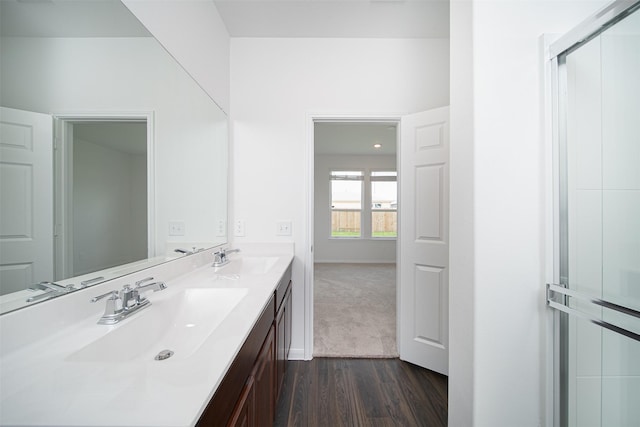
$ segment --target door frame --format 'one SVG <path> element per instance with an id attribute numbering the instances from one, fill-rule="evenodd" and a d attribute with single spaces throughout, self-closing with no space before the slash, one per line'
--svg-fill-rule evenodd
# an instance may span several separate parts
<path id="1" fill-rule="evenodd" d="M 73 165 L 72 148 L 73 134 L 68 131 L 69 124 L 87 122 L 146 122 L 147 198 L 147 257 L 154 257 L 156 253 L 155 222 L 156 211 L 155 178 L 155 133 L 154 111 L 122 112 L 114 112 L 68 112 L 52 115 L 54 120 L 54 269 L 55 277 L 66 277 L 73 266 L 73 214 L 72 183 L 73 179 L 72 170 L 68 168 Z"/>
<path id="2" fill-rule="evenodd" d="M 398 127 L 397 150 L 399 150 L 401 141 L 399 137 L 401 114 L 387 114 L 383 113 L 375 114 L 332 113 L 307 113 L 305 122 L 306 132 L 306 142 L 307 172 L 306 176 L 307 196 L 306 204 L 307 208 L 306 217 L 307 228 L 305 241 L 304 300 L 304 354 L 298 356 L 304 360 L 311 360 L 313 356 L 313 346 L 314 338 L 313 324 L 314 314 L 313 309 L 314 297 L 314 254 L 313 250 L 314 242 L 314 207 L 315 197 L 314 186 L 315 182 L 314 171 L 315 152 L 314 129 L 315 123 L 326 122 L 365 123 L 396 123 Z M 396 272 L 396 318 L 399 314 L 400 289 L 399 284 L 399 271 Z M 396 246 L 396 264 L 399 256 L 399 244 Z M 400 234 L 401 225 L 398 220 L 398 242 Z M 401 201 L 398 205 L 398 219 L 401 211 Z M 396 167 L 399 168 L 399 156 L 396 156 Z M 398 335 L 399 322 L 397 322 L 396 335 Z M 398 186 L 401 183 L 398 177 Z"/>

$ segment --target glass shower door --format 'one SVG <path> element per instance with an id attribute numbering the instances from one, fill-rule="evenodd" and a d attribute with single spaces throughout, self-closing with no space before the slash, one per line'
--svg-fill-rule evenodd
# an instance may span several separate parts
<path id="1" fill-rule="evenodd" d="M 559 424 L 577 427 L 600 426 L 624 427 L 640 426 L 640 286 L 640 12 L 636 11 L 558 56 L 560 96 L 561 135 L 559 149 L 559 210 L 560 286 L 550 286 L 550 305 L 563 311 L 559 326 L 560 368 L 558 372 L 561 404 Z"/>

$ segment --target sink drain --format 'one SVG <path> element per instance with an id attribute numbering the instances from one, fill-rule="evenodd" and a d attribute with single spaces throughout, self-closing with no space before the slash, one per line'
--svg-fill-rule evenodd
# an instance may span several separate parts
<path id="1" fill-rule="evenodd" d="M 155 360 L 165 360 L 171 357 L 174 353 L 173 351 L 166 349 L 161 351 L 155 356 Z"/>

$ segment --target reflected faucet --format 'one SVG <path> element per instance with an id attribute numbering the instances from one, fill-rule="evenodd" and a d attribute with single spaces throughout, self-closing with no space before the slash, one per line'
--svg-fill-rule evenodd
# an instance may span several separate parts
<path id="1" fill-rule="evenodd" d="M 190 250 L 185 249 L 181 248 L 174 249 L 174 252 L 179 253 L 186 255 L 191 255 L 199 252 L 205 249 L 201 248 L 198 249 L 196 246 L 192 246 L 192 249 Z"/>
<path id="2" fill-rule="evenodd" d="M 63 291 L 67 289 L 67 288 L 61 285 L 59 285 L 53 282 L 45 281 L 43 281 L 39 283 L 31 286 L 31 287 L 27 288 L 32 291 L 42 290 L 59 291 Z"/>
<path id="3" fill-rule="evenodd" d="M 74 290 L 72 287 L 67 287 L 48 281 L 44 281 L 27 288 L 31 291 L 36 291 L 41 290 L 46 292 L 27 298 L 26 302 L 32 302 L 37 301 L 42 299 L 46 299 L 68 293 Z"/>
<path id="4" fill-rule="evenodd" d="M 83 281 L 80 283 L 80 287 L 83 288 L 88 286 L 105 280 L 105 278 L 104 276 L 100 276 L 94 278 Z"/>

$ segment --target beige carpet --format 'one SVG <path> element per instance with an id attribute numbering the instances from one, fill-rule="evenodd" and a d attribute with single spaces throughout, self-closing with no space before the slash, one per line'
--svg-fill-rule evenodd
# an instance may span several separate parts
<path id="1" fill-rule="evenodd" d="M 355 264 L 317 263 L 314 270 L 314 357 L 348 357 L 389 358 L 398 356 L 396 341 L 396 264 Z"/>

